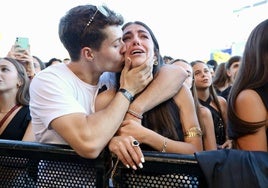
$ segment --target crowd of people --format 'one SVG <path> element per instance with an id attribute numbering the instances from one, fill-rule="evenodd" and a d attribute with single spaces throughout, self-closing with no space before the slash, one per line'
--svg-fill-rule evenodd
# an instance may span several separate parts
<path id="1" fill-rule="evenodd" d="M 157 39 L 150 27 L 141 21 L 137 21 L 125 23 L 122 16 L 105 6 L 87 5 L 74 6 L 61 19 L 59 25 L 59 36 L 60 40 L 68 52 L 70 57 L 63 60 L 56 58 L 51 58 L 46 64 L 28 51 L 16 52 L 13 45 L 6 57 L 0 59 L 0 139 L 6 139 L 68 145 L 84 158 L 97 158 L 106 146 L 126 167 L 135 169 L 142 168 L 145 161 L 142 150 L 150 150 L 172 153 L 191 154 L 202 151 L 226 149 L 235 149 L 268 152 L 268 27 L 268 20 L 259 23 L 252 31 L 248 39 L 242 56 L 233 55 L 227 62 L 218 64 L 214 61 L 205 62 L 201 60 L 190 62 L 183 59 L 176 59 L 169 56 L 162 56 Z"/>

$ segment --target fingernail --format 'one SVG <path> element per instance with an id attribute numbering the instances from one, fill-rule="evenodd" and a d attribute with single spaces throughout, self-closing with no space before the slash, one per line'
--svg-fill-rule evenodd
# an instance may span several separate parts
<path id="1" fill-rule="evenodd" d="M 139 163 L 139 167 L 142 168 L 143 168 L 143 167 L 142 163 Z"/>
<path id="2" fill-rule="evenodd" d="M 126 167 L 129 168 L 131 167 L 127 164 Z"/>
<path id="3" fill-rule="evenodd" d="M 137 170 L 137 167 L 134 165 L 131 167 L 135 170 Z"/>
<path id="4" fill-rule="evenodd" d="M 146 162 L 145 161 L 144 157 L 142 157 L 141 160 L 142 163 Z"/>

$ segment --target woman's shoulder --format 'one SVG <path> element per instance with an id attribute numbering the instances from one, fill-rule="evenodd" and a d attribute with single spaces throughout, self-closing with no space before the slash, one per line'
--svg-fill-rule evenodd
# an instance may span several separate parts
<path id="1" fill-rule="evenodd" d="M 218 99 L 220 103 L 226 103 L 226 99 L 225 98 L 221 96 L 217 96 Z"/>
<path id="2" fill-rule="evenodd" d="M 242 90 L 237 96 L 236 101 L 239 102 L 252 102 L 247 100 L 258 100 L 258 97 L 260 100 L 260 96 L 259 95 L 255 90 L 251 89 L 244 89 L 246 90 Z"/>
<path id="3" fill-rule="evenodd" d="M 227 101 L 224 97 L 220 96 L 217 96 L 220 106 L 224 108 L 227 108 Z"/>
<path id="4" fill-rule="evenodd" d="M 235 104 L 236 106 L 240 106 L 240 105 L 250 109 L 250 107 L 253 107 L 257 105 L 257 106 L 262 105 L 263 105 L 263 104 L 262 100 L 260 96 L 255 90 L 251 89 L 244 89 L 246 90 L 242 90 L 237 96 Z"/>
<path id="5" fill-rule="evenodd" d="M 267 113 L 267 111 L 260 96 L 259 95 L 255 90 L 251 89 L 244 89 L 246 90 L 242 90 L 238 95 L 235 102 L 235 106 L 237 113 L 242 120 L 250 122 L 256 122 L 265 120 Z"/>
<path id="6" fill-rule="evenodd" d="M 211 111 L 206 107 L 202 105 L 200 105 L 200 114 L 202 117 L 207 116 L 211 116 Z"/>

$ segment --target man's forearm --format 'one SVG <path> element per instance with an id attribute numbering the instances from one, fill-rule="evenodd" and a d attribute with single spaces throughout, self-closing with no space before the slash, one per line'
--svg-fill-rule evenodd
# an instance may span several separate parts
<path id="1" fill-rule="evenodd" d="M 129 109 L 133 110 L 134 111 L 139 114 L 142 114 L 147 111 L 153 108 L 159 104 L 171 98 L 178 92 L 186 78 L 187 78 L 187 72 L 183 69 L 180 67 L 176 65 L 165 65 L 160 69 L 158 73 L 150 84 L 131 104 Z"/>

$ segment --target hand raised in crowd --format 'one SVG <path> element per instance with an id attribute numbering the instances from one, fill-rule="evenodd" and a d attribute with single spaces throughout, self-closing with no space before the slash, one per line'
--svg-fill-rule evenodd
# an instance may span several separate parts
<path id="1" fill-rule="evenodd" d="M 15 59 L 20 62 L 24 66 L 29 77 L 33 77 L 35 74 L 35 70 L 34 66 L 33 57 L 31 55 L 29 50 L 17 51 L 16 50 L 15 46 L 14 44 L 9 52 L 8 51 L 7 57 L 9 57 Z"/>

